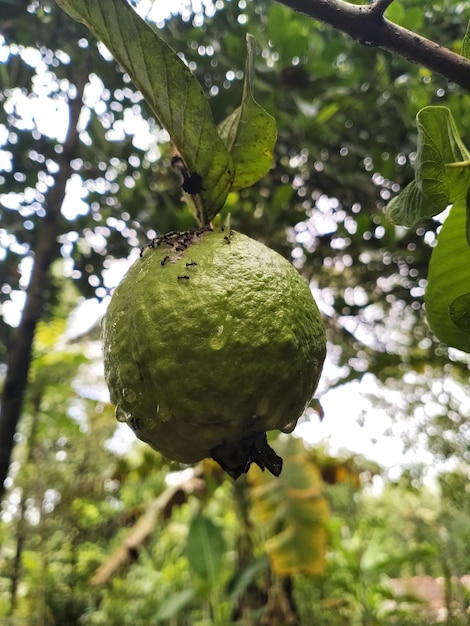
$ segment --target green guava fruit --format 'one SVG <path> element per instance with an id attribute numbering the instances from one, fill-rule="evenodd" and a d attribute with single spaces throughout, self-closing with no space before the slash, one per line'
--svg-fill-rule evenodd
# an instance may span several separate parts
<path id="1" fill-rule="evenodd" d="M 211 455 L 235 479 L 254 462 L 278 476 L 283 462 L 268 445 L 265 432 L 275 429 L 290 433 L 316 389 L 325 356 L 325 332 L 321 316 L 307 284 L 289 262 L 274 251 L 242 234 L 223 227 L 214 229 L 206 227 L 183 233 L 171 233 L 149 242 L 114 292 L 103 323 L 103 340 L 105 375 L 118 420 L 127 423 L 139 438 L 170 459 L 191 464 Z"/>

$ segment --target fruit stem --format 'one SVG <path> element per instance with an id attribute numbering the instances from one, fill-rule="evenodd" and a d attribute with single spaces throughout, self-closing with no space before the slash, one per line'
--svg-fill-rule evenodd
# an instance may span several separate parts
<path id="1" fill-rule="evenodd" d="M 196 218 L 199 227 L 204 227 L 210 225 L 210 221 L 207 217 L 207 213 L 206 213 L 202 198 L 200 194 L 195 194 L 197 195 L 191 196 L 191 201 L 192 199 L 195 209 L 196 214 Z"/>

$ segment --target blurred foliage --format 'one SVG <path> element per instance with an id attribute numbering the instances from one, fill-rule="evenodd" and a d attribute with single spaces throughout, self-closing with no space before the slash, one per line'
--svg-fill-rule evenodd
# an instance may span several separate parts
<path id="1" fill-rule="evenodd" d="M 127 553 L 107 582 L 93 585 L 89 582 L 127 538 L 180 468 L 139 444 L 123 455 L 116 452 L 123 441 L 102 385 L 99 349 L 87 338 L 72 338 L 64 321 L 76 302 L 92 298 L 105 303 L 115 283 L 111 268 L 154 235 L 195 225 L 181 198 L 180 180 L 171 168 L 168 139 L 125 74 L 83 28 L 46 0 L 27 2 L 0 0 L 0 359 L 2 363 L 40 237 L 48 194 L 64 164 L 72 159 L 73 172 L 65 202 L 46 314 L 36 336 L 33 362 L 0 528 L 0 617 L 7 625 L 114 625 L 248 623 L 321 623 L 327 626 L 432 624 L 415 603 L 390 606 L 386 578 L 426 573 L 447 578 L 469 572 L 468 499 L 468 361 L 460 352 L 448 350 L 433 337 L 424 320 L 423 300 L 428 264 L 441 221 L 426 218 L 411 230 L 391 225 L 382 209 L 412 179 L 417 137 L 414 117 L 421 107 L 439 104 L 449 107 L 464 143 L 470 146 L 470 118 L 466 113 L 468 95 L 442 78 L 378 49 L 362 47 L 331 29 L 272 2 L 217 2 L 196 13 L 189 9 L 153 25 L 197 74 L 219 124 L 242 99 L 247 33 L 253 33 L 259 46 L 253 86 L 258 101 L 275 117 L 279 129 L 272 170 L 254 187 L 230 194 L 225 209 L 236 228 L 262 240 L 292 260 L 312 285 L 325 316 L 330 342 L 330 387 L 372 374 L 385 393 L 373 401 L 395 418 L 395 431 L 412 448 L 418 441 L 428 449 L 431 463 L 445 461 L 437 492 L 422 487 L 426 468 L 409 466 L 397 484 L 390 484 L 377 496 L 369 486 L 380 469 L 356 457 L 339 460 L 317 451 L 301 451 L 317 485 L 312 503 L 282 497 L 291 494 L 290 475 L 300 482 L 298 466 L 286 467 L 284 492 L 265 484 L 265 497 L 256 504 L 278 512 L 270 529 L 260 525 L 252 499 L 256 486 L 225 481 L 210 462 L 177 480 L 192 488 L 175 490 L 175 498 L 155 515 L 153 531 Z M 458 52 L 470 12 L 468 0 L 451 7 L 441 0 L 415 2 L 394 2 L 387 11 L 390 18 Z M 317 574 L 275 574 L 266 541 L 279 536 L 302 537 L 320 499 L 327 497 L 333 516 L 320 536 L 324 569 Z M 63 148 L 69 103 L 80 71 L 90 73 L 79 126 L 79 151 L 69 156 Z M 135 2 L 153 22 L 151 5 Z M 467 619 L 455 612 L 455 625 Z M 214 554 L 206 555 L 209 537 Z M 469 599 L 460 595 L 460 608 Z"/>
<path id="2" fill-rule="evenodd" d="M 341 369 L 338 384 L 370 372 L 383 380 L 401 364 L 403 369 L 439 368 L 449 360 L 424 323 L 423 298 L 427 267 L 439 222 L 425 219 L 414 231 L 392 226 L 382 212 L 385 204 L 411 178 L 416 139 L 414 116 L 422 106 L 444 102 L 453 113 L 465 142 L 469 129 L 462 92 L 444 80 L 379 50 L 363 48 L 327 27 L 299 16 L 279 4 L 249 3 L 243 7 L 228 1 L 221 10 L 207 9 L 209 17 L 189 12 L 165 22 L 161 35 L 182 55 L 208 92 L 217 122 L 223 120 L 241 99 L 245 58 L 245 33 L 253 32 L 260 47 L 254 83 L 258 98 L 276 118 L 279 131 L 274 167 L 257 186 L 231 194 L 225 207 L 235 227 L 261 239 L 289 257 L 319 289 L 337 362 Z M 177 176 L 170 168 L 169 146 L 142 99 L 101 48 L 99 52 L 87 32 L 52 5 L 40 4 L 34 10 L 2 27 L 6 45 L 21 41 L 23 48 L 5 46 L 4 92 L 0 123 L 5 127 L 3 146 L 5 164 L 0 181 L 4 258 L 0 275 L 2 302 L 9 303 L 18 289 L 18 268 L 33 252 L 44 209 L 42 204 L 60 161 L 60 140 L 24 110 L 26 101 L 50 105 L 49 114 L 63 114 L 68 95 L 73 92 L 74 65 L 89 56 L 93 68 L 81 118 L 79 154 L 74 155 L 74 190 L 67 199 L 60 248 L 66 275 L 73 280 L 84 297 L 106 298 L 112 284 L 103 271 L 156 233 L 186 228 L 195 222 L 181 200 Z M 421 33 L 456 48 L 465 32 L 464 3 L 458 20 L 437 4 L 418 19 Z M 25 55 L 28 45 L 38 50 L 34 59 Z M 2 324 L 2 337 L 6 346 L 9 324 Z M 467 370 L 467 362 L 455 361 L 454 368 Z"/>

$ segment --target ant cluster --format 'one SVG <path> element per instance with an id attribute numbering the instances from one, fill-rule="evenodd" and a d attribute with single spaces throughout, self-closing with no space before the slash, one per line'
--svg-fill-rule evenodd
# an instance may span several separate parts
<path id="1" fill-rule="evenodd" d="M 207 226 L 190 230 L 185 232 L 171 231 L 159 237 L 153 239 L 147 244 L 141 248 L 140 255 L 142 257 L 146 249 L 154 249 L 163 245 L 170 246 L 174 252 L 183 252 L 190 244 L 194 243 L 204 234 L 208 232 L 212 232 L 213 228 Z M 170 258 L 169 256 L 162 265 L 164 265 Z"/>
<path id="2" fill-rule="evenodd" d="M 168 264 L 172 259 L 179 258 L 184 251 L 192 244 L 199 240 L 206 232 L 213 232 L 213 227 L 207 226 L 183 232 L 173 231 L 167 233 L 159 237 L 154 238 L 147 244 L 140 249 L 140 256 L 142 258 L 146 249 L 155 249 L 164 246 L 171 247 L 170 254 L 165 254 L 160 263 L 162 267 Z M 224 235 L 223 240 L 225 244 L 230 244 L 234 234 L 234 230 L 228 230 L 229 235 Z M 189 274 L 177 275 L 177 281 L 186 281 L 190 279 Z M 196 261 L 189 261 L 185 263 L 186 268 L 197 267 Z M 226 230 L 226 226 L 221 226 L 219 231 L 223 232 Z M 171 253 L 176 253 L 172 257 Z"/>

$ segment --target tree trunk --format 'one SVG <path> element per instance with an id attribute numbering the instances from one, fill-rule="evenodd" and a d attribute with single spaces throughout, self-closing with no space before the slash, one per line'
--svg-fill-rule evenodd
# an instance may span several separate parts
<path id="1" fill-rule="evenodd" d="M 77 92 L 75 98 L 69 102 L 69 126 L 61 158 L 61 166 L 54 178 L 54 183 L 47 195 L 45 208 L 46 214 L 39 230 L 34 251 L 34 262 L 25 302 L 19 326 L 12 334 L 7 356 L 7 370 L 2 393 L 0 419 L 0 499 L 5 493 L 5 481 L 7 477 L 14 444 L 14 438 L 21 414 L 31 360 L 34 336 L 37 325 L 43 314 L 50 283 L 50 265 L 60 256 L 58 238 L 62 229 L 61 207 L 65 196 L 66 185 L 72 173 L 70 161 L 76 153 L 79 140 L 77 125 L 82 105 L 83 91 L 88 78 L 88 60 L 87 59 L 74 82 Z"/>
<path id="2" fill-rule="evenodd" d="M 19 508 L 18 522 L 16 528 L 16 550 L 12 569 L 10 593 L 10 615 L 14 615 L 17 603 L 18 588 L 21 581 L 22 571 L 22 555 L 27 533 L 25 521 L 26 503 L 29 494 L 23 486 L 21 496 L 21 500 Z M 42 397 L 38 394 L 34 399 L 33 419 L 28 439 L 26 454 L 24 460 L 25 465 L 30 464 L 32 460 L 36 443 L 36 438 L 40 416 L 40 412 Z"/>

